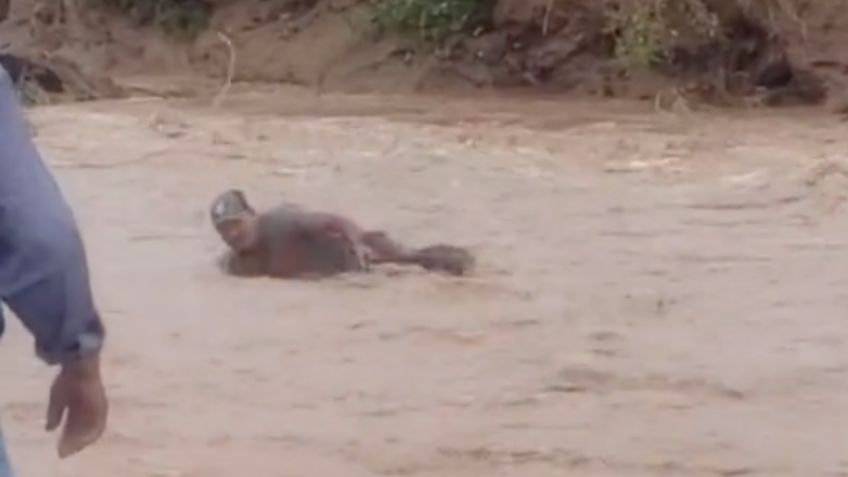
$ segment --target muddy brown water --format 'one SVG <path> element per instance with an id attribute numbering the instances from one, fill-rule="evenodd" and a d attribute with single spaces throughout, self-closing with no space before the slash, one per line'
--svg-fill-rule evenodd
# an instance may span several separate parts
<path id="1" fill-rule="evenodd" d="M 193 101 L 140 100 L 46 107 L 31 111 L 38 141 L 76 209 L 90 252 L 97 297 L 112 334 L 105 365 L 113 409 L 109 432 L 97 447 L 66 463 L 54 459 L 54 437 L 41 431 L 49 372 L 32 358 L 30 338 L 14 323 L 0 350 L 2 416 L 19 475 L 32 476 L 459 476 L 848 476 L 848 329 L 846 325 L 848 236 L 844 123 L 805 112 L 661 114 L 644 105 L 551 101 L 322 96 L 295 90 L 235 92 L 220 111 Z M 224 278 L 213 265 L 221 247 L 207 224 L 207 204 L 214 194 L 230 186 L 242 187 L 261 208 L 283 200 L 347 213 L 415 245 L 448 239 L 473 248 L 481 263 L 474 276 L 458 279 L 398 268 L 310 283 Z"/>

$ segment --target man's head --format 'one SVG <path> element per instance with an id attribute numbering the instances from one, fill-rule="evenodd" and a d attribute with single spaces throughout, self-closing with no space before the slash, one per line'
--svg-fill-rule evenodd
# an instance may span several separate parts
<path id="1" fill-rule="evenodd" d="M 225 243 L 235 251 L 240 252 L 249 250 L 257 244 L 258 238 L 258 217 L 253 208 L 249 205 L 243 192 L 239 190 L 232 189 L 225 192 L 216 197 L 211 206 L 210 214 L 213 224 Z"/>

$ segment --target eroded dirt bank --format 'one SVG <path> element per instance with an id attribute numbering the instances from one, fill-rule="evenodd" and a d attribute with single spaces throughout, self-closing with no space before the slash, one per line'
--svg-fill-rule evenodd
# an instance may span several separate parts
<path id="1" fill-rule="evenodd" d="M 20 475 L 32 476 L 426 476 L 840 476 L 848 474 L 845 393 L 848 388 L 845 257 L 844 125 L 824 118 L 753 115 L 664 116 L 613 104 L 513 101 L 428 103 L 407 98 L 315 97 L 296 91 L 234 93 L 224 111 L 159 100 L 55 106 L 32 111 L 38 139 L 77 210 L 89 245 L 98 297 L 112 333 L 106 366 L 114 406 L 111 428 L 99 447 L 64 465 L 52 459 L 53 438 L 40 432 L 49 374 L 32 359 L 28 337 L 15 324 L 0 349 L 2 419 Z M 220 247 L 206 223 L 206 205 L 213 193 L 234 185 L 246 188 L 261 206 L 283 199 L 348 212 L 414 243 L 449 237 L 474 248 L 482 261 L 477 276 L 460 280 L 395 269 L 320 283 L 241 281 L 222 277 L 212 264 Z"/>
<path id="2" fill-rule="evenodd" d="M 502 94 L 531 91 L 578 97 L 627 98 L 654 101 L 660 109 L 678 109 L 705 101 L 727 105 L 823 104 L 837 110 L 845 106 L 844 81 L 848 60 L 843 47 L 848 16 L 845 2 L 810 0 L 680 0 L 599 2 L 584 0 L 500 0 L 491 2 L 489 19 L 476 28 L 446 37 L 435 46 L 400 35 L 378 33 L 369 2 L 352 0 L 201 0 L 124 2 L 120 0 L 12 0 L 8 17 L 0 31 L 0 49 L 56 68 L 74 97 L 85 99 L 132 94 L 141 76 L 160 79 L 159 94 L 191 95 L 220 88 L 226 77 L 236 82 L 262 82 L 295 84 L 322 91 L 367 92 L 449 92 L 467 94 L 496 91 Z"/>

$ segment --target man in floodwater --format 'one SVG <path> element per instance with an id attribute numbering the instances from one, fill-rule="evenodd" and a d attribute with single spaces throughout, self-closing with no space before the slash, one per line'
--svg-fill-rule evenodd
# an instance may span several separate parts
<path id="1" fill-rule="evenodd" d="M 105 429 L 108 411 L 108 404 L 100 373 L 100 353 L 104 340 L 104 328 L 92 298 L 86 254 L 74 217 L 59 188 L 30 139 L 14 86 L 7 71 L 0 66 L 0 299 L 21 321 L 34 338 L 36 355 L 46 363 L 60 368 L 50 390 L 46 416 L 46 429 L 51 432 L 65 422 L 58 444 L 58 453 L 61 458 L 71 456 L 97 441 Z M 12 471 L 0 432 L 0 477 L 12 477 Z M 3 318 L 0 312 L 0 336 L 3 330 Z"/>

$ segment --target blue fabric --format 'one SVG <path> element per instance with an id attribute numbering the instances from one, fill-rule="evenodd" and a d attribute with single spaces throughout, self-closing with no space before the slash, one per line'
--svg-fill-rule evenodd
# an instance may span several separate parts
<path id="1" fill-rule="evenodd" d="M 5 446 L 2 430 L 0 430 L 0 477 L 13 477 L 11 466 Z"/>
<path id="2" fill-rule="evenodd" d="M 103 339 L 103 327 L 93 302 L 84 247 L 72 213 L 57 184 L 44 163 L 30 137 L 13 83 L 5 70 L 0 66 L 0 298 L 15 314 L 34 337 L 37 355 L 48 364 L 57 364 L 100 349 Z"/>

